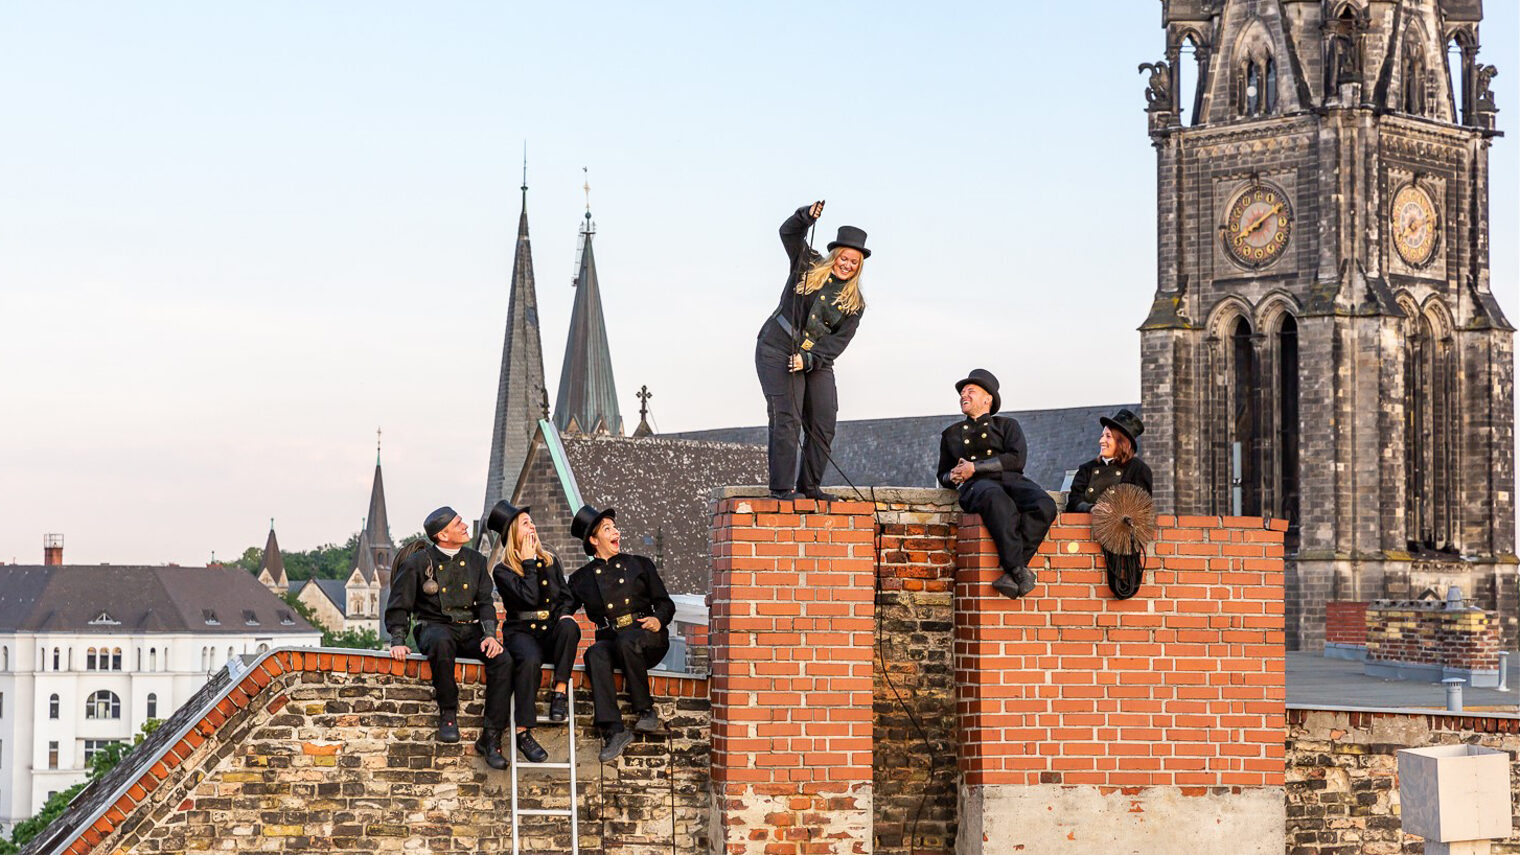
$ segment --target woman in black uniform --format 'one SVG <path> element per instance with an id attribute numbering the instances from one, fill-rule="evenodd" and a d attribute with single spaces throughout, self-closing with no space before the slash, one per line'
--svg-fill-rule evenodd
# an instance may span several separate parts
<path id="1" fill-rule="evenodd" d="M 865 244 L 866 232 L 853 226 L 840 226 L 836 239 L 828 244 L 829 255 L 823 257 L 808 246 L 804 236 L 823 211 L 824 201 L 800 208 L 779 228 L 790 270 L 778 306 L 758 333 L 755 359 L 758 377 L 766 398 L 769 430 L 769 489 L 773 498 L 810 498 L 829 501 L 836 497 L 822 492 L 820 484 L 835 430 L 838 402 L 832 366 L 854 336 L 866 304 L 859 287 L 862 262 L 872 254 Z M 800 474 L 797 467 L 799 436 L 806 437 Z"/>
<path id="2" fill-rule="evenodd" d="M 1099 442 L 1099 456 L 1083 464 L 1075 474 L 1065 508 L 1066 512 L 1089 512 L 1107 490 L 1119 484 L 1133 484 L 1141 487 L 1148 493 L 1153 492 L 1151 471 L 1148 465 L 1138 457 L 1138 438 L 1144 431 L 1143 422 L 1129 409 L 1121 409 L 1111 418 L 1102 416 L 1099 421 L 1103 428 Z"/>
<path id="3" fill-rule="evenodd" d="M 574 610 L 565 575 L 557 558 L 541 545 L 528 507 L 517 508 L 504 500 L 497 503 L 488 516 L 488 528 L 501 538 L 492 556 L 493 578 L 504 607 L 503 644 L 514 660 L 513 686 L 517 748 L 529 762 L 544 762 L 549 755 L 532 736 L 532 728 L 538 723 L 535 699 L 541 680 L 542 663 L 547 659 L 553 666 L 553 690 L 550 698 L 549 717 L 552 722 L 564 722 L 568 716 L 568 686 L 581 632 L 573 616 Z"/>

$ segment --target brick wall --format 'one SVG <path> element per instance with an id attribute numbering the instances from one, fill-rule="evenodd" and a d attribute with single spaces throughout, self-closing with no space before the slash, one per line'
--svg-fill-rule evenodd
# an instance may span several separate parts
<path id="1" fill-rule="evenodd" d="M 1354 646 L 1365 646 L 1367 630 L 1367 603 L 1358 601 L 1332 601 L 1325 604 L 1325 643 L 1330 644 L 1338 644 Z"/>
<path id="2" fill-rule="evenodd" d="M 962 729 L 960 765 L 967 784 L 1079 784 L 1112 787 L 1279 787 L 1283 781 L 1282 726 L 1285 697 L 1281 543 L 1283 527 L 1262 530 L 1259 520 L 1210 517 L 1160 517 L 1161 534 L 1140 596 L 1116 601 L 1108 590 L 1098 546 L 1087 538 L 1086 515 L 1066 514 L 1040 551 L 1049 565 L 1032 597 L 1012 602 L 997 595 L 988 585 L 998 574 L 996 555 L 977 518 L 968 514 L 962 521 L 955 658 Z"/>
<path id="3" fill-rule="evenodd" d="M 720 498 L 713 522 L 713 585 L 711 615 L 712 763 L 714 849 L 732 855 L 823 855 L 869 851 L 872 820 L 872 694 L 874 607 L 873 505 L 834 501 L 825 513 L 811 500 L 781 503 L 770 499 Z"/>
<path id="4" fill-rule="evenodd" d="M 1367 658 L 1369 662 L 1399 662 L 1475 671 L 1497 671 L 1501 626 L 1494 613 L 1475 608 L 1447 608 L 1442 601 L 1374 601 L 1368 609 Z"/>
<path id="5" fill-rule="evenodd" d="M 434 741 L 436 715 L 425 661 L 396 662 L 379 653 L 311 653 L 275 651 L 260 662 L 131 785 L 68 850 L 73 855 L 93 851 L 175 852 L 188 850 L 279 851 L 306 849 L 497 851 L 510 846 L 508 773 L 490 770 L 471 748 L 481 712 L 479 664 L 461 664 L 463 743 L 445 746 Z M 638 738 L 619 764 L 598 765 L 588 719 L 579 735 L 581 852 L 669 853 L 673 834 L 680 851 L 696 851 L 707 846 L 707 707 L 705 680 L 655 678 L 654 689 L 668 733 Z M 523 822 L 524 851 L 544 852 L 569 849 L 569 825 L 564 819 L 533 818 Z M 524 807 L 565 807 L 569 796 L 563 784 L 524 787 Z M 565 731 L 544 726 L 537 733 L 556 760 L 566 756 Z M 577 692 L 578 709 L 590 711 L 589 693 Z"/>
<path id="6" fill-rule="evenodd" d="M 1475 744 L 1510 752 L 1512 759 L 1520 752 L 1520 719 L 1515 716 L 1423 714 L 1386 711 L 1320 711 L 1296 707 L 1288 711 L 1287 748 L 1287 852 L 1291 855 L 1340 855 L 1344 853 L 1418 853 L 1424 851 L 1420 839 L 1402 834 L 1396 770 L 1396 753 L 1399 749 L 1438 745 Z M 1495 841 L 1493 853 L 1520 854 L 1520 835 L 1514 834 L 1506 841 Z M 1520 810 L 1520 776 L 1511 776 L 1513 806 Z M 1517 809 L 1514 826 L 1520 829 L 1520 813 Z"/>
<path id="7" fill-rule="evenodd" d="M 952 852 L 956 833 L 955 697 L 953 659 L 953 597 L 956 527 L 960 514 L 950 493 L 930 490 L 894 491 L 874 490 L 878 521 L 877 666 L 874 677 L 874 852 L 878 855 L 922 855 Z"/>

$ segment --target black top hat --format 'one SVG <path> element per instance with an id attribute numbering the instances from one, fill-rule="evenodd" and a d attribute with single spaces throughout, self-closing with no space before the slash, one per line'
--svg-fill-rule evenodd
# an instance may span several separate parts
<path id="1" fill-rule="evenodd" d="M 519 508 L 512 505 L 506 500 L 500 500 L 493 506 L 488 515 L 486 529 L 505 539 L 512 523 L 518 516 L 531 510 L 530 505 Z"/>
<path id="2" fill-rule="evenodd" d="M 992 398 L 989 414 L 997 413 L 1000 409 L 999 383 L 996 377 L 985 369 L 973 369 L 967 377 L 956 382 L 955 387 L 958 393 L 962 391 L 963 387 L 968 384 L 975 384 L 989 393 Z"/>
<path id="3" fill-rule="evenodd" d="M 863 258 L 869 258 L 872 252 L 865 246 L 867 233 L 860 228 L 846 225 L 839 227 L 835 240 L 827 244 L 827 249 L 831 251 L 840 246 L 852 248 L 861 252 Z"/>
<path id="4" fill-rule="evenodd" d="M 1100 417 L 1100 424 L 1123 433 L 1130 441 L 1132 446 L 1138 450 L 1138 438 L 1144 431 L 1144 427 L 1140 418 L 1126 407 L 1116 412 L 1113 417 Z"/>
<path id="5" fill-rule="evenodd" d="M 600 511 L 589 505 L 583 505 L 577 512 L 571 522 L 570 531 L 572 536 L 582 541 L 583 551 L 589 556 L 594 556 L 595 550 L 589 542 L 589 538 L 595 531 L 600 522 L 605 518 L 615 519 L 616 514 L 615 509 L 610 507 Z"/>

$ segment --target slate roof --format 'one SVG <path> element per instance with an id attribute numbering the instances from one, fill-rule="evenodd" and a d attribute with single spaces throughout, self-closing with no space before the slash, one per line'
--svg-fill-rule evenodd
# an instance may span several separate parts
<path id="1" fill-rule="evenodd" d="M 331 579 L 309 579 L 291 582 L 290 591 L 298 596 L 306 585 L 316 585 L 320 592 L 329 599 L 342 615 L 347 615 L 347 593 L 345 580 Z"/>
<path id="2" fill-rule="evenodd" d="M 494 419 L 484 507 L 488 511 L 498 499 L 506 498 L 515 485 L 547 396 L 531 249 L 526 212 L 526 174 L 522 188 L 523 198 L 515 249 Z"/>
<path id="3" fill-rule="evenodd" d="M 706 593 L 710 588 L 710 556 L 711 498 L 715 487 L 765 483 L 766 453 L 761 447 L 659 436 L 647 438 L 575 435 L 561 435 L 560 440 L 582 502 L 601 508 L 615 507 L 624 551 L 659 559 L 662 577 L 671 593 Z M 570 573 L 586 560 L 577 542 L 568 538 L 568 520 L 577 501 L 565 495 L 561 480 L 548 467 L 533 468 L 538 458 L 551 456 L 541 437 L 536 442 L 514 496 L 514 504 L 537 502 L 532 511 L 540 532 Z"/>
<path id="4" fill-rule="evenodd" d="M 563 432 L 575 427 L 581 433 L 594 433 L 601 429 L 621 436 L 623 427 L 619 408 L 592 244 L 594 232 L 588 210 L 586 226 L 582 230 L 581 264 L 575 282 L 576 292 L 553 417 L 555 425 Z"/>
<path id="5" fill-rule="evenodd" d="M 276 585 L 285 585 L 288 579 L 281 552 L 278 546 L 275 529 L 271 526 L 261 564 L 260 571 L 267 571 Z"/>
<path id="6" fill-rule="evenodd" d="M 392 545 L 389 529 L 381 466 L 377 449 L 377 459 L 367 515 L 365 532 L 368 536 L 371 549 L 382 546 L 387 547 Z"/>
<path id="7" fill-rule="evenodd" d="M 78 632 L 82 633 L 165 632 L 290 634 L 316 632 L 296 611 L 265 588 L 253 575 L 238 567 L 119 566 L 113 565 L 0 565 L 0 632 Z M 246 612 L 258 623 L 250 625 Z"/>
<path id="8" fill-rule="evenodd" d="M 958 414 L 839 421 L 831 454 L 856 486 L 934 487 L 939 437 L 945 427 L 963 418 Z M 1131 403 L 1043 410 L 1003 411 L 1019 421 L 1029 447 L 1025 474 L 1046 490 L 1062 490 L 1067 472 L 1095 456 L 1100 429 L 1099 418 L 1126 407 L 1141 415 L 1140 405 Z M 764 425 L 663 434 L 664 438 L 676 438 L 737 443 L 764 447 L 768 433 Z M 823 480 L 830 485 L 844 485 L 848 482 L 831 463 Z"/>

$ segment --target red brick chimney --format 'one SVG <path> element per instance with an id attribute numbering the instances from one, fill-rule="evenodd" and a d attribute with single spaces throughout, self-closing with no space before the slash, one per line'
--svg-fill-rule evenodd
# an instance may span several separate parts
<path id="1" fill-rule="evenodd" d="M 58 566 L 63 564 L 63 548 L 64 536 L 60 533 L 50 533 L 44 535 L 44 566 Z"/>

